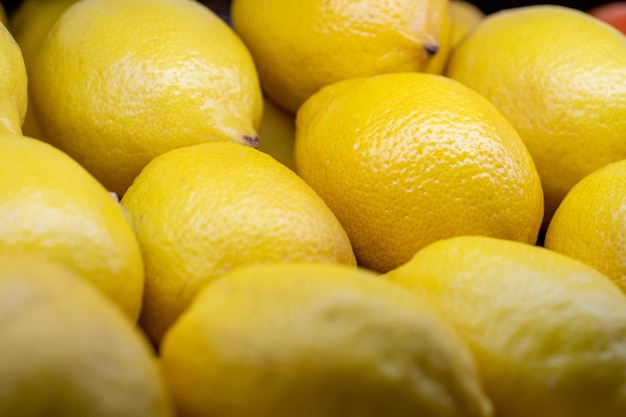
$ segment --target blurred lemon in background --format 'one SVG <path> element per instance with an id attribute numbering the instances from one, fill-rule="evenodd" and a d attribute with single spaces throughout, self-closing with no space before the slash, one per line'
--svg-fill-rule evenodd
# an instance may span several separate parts
<path id="1" fill-rule="evenodd" d="M 264 108 L 262 122 L 259 131 L 259 145 L 258 149 L 270 155 L 287 167 L 294 170 L 294 163 L 293 158 L 295 135 L 295 120 L 294 116 L 278 107 L 268 99 L 264 99 Z"/>
<path id="2" fill-rule="evenodd" d="M 483 12 L 476 6 L 466 1 L 460 0 L 450 0 L 451 26 L 452 33 L 451 40 L 451 47 L 454 48 L 458 43 L 464 39 L 466 35 L 470 32 L 481 22 L 484 17 Z"/>
<path id="3" fill-rule="evenodd" d="M 13 14 L 10 21 L 10 30 L 21 50 L 23 55 L 27 72 L 32 71 L 40 46 L 53 24 L 64 11 L 78 0 L 23 0 Z M 24 135 L 35 138 L 41 138 L 32 109 L 32 104 L 29 99 L 29 104 L 22 129 Z"/>
<path id="4" fill-rule="evenodd" d="M 0 24 L 0 131 L 21 134 L 21 126 L 25 117 L 27 105 L 27 76 L 23 57 L 19 47 L 6 27 Z"/>
<path id="5" fill-rule="evenodd" d="M 369 0 L 357 2 L 346 0 L 330 2 L 307 0 L 296 2 L 281 0 L 264 1 L 256 0 L 233 0 L 231 8 L 232 25 L 251 51 L 255 61 L 263 88 L 270 99 L 290 112 L 295 113 L 301 104 L 321 87 L 340 80 L 389 72 L 421 71 L 442 72 L 449 51 L 450 35 L 448 0 L 394 0 L 379 2 Z"/>

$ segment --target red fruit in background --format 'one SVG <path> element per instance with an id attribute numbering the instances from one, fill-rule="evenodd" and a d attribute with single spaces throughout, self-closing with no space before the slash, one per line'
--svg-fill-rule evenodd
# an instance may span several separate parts
<path id="1" fill-rule="evenodd" d="M 601 5 L 589 10 L 589 14 L 612 25 L 626 35 L 626 2 L 613 2 Z"/>

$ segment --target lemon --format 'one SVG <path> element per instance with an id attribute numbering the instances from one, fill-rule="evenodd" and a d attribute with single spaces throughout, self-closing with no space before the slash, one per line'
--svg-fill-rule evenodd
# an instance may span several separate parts
<path id="1" fill-rule="evenodd" d="M 233 0 L 231 10 L 233 27 L 249 48 L 254 58 L 263 88 L 271 100 L 294 114 L 301 104 L 321 87 L 340 80 L 389 72 L 421 71 L 442 72 L 449 51 L 450 31 L 448 0 L 392 0 L 381 2 L 370 0 L 357 1 L 343 0 L 328 2 L 313 0 L 290 1 Z"/>
<path id="2" fill-rule="evenodd" d="M 121 200 L 130 215 L 144 256 L 146 268 L 146 289 L 140 323 L 155 343 L 159 342 L 166 331 L 202 286 L 236 266 L 258 263 L 272 263 L 289 260 L 296 261 L 338 262 L 354 265 L 355 260 L 349 240 L 337 219 L 317 194 L 297 175 L 268 155 L 247 146 L 224 142 L 197 145 L 167 152 L 147 165 Z"/>
<path id="3" fill-rule="evenodd" d="M 262 97 L 256 70 L 250 54 L 240 39 L 221 19 L 202 4 L 186 0 L 83 0 L 69 7 L 55 23 L 40 48 L 31 76 L 33 109 L 43 139 L 64 150 L 84 166 L 110 190 L 122 195 L 138 173 L 152 158 L 171 149 L 211 141 L 231 141 L 256 146 L 258 140 L 256 131 L 261 121 Z"/>
<path id="4" fill-rule="evenodd" d="M 605 165 L 626 158 L 626 38 L 617 30 L 585 13 L 564 7 L 543 5 L 524 7 L 497 12 L 486 17 L 481 24 L 451 55 L 447 75 L 461 82 L 485 96 L 508 118 L 519 133 L 534 159 L 541 178 L 545 197 L 545 226 L 563 198 L 572 186 L 588 174 Z"/>
<path id="5" fill-rule="evenodd" d="M 439 416 L 491 416 L 491 405 L 483 393 L 471 355 L 452 328 L 429 307 L 407 292 L 378 278 L 375 274 L 341 265 L 303 264 L 277 264 L 242 267 L 228 273 L 202 290 L 189 309 L 167 333 L 162 350 L 162 363 L 178 412 L 187 417 L 215 416 L 228 417 L 333 417 L 356 416 L 368 417 Z"/>
<path id="6" fill-rule="evenodd" d="M 264 99 L 264 107 L 263 116 L 259 132 L 259 145 L 258 149 L 270 155 L 287 167 L 294 170 L 293 153 L 295 134 L 295 120 L 294 116 L 278 107 L 268 99 Z"/>
<path id="7" fill-rule="evenodd" d="M 439 241 L 420 251 L 407 263 L 388 274 L 386 278 L 434 304 L 442 315 L 453 323 L 472 351 L 489 396 L 493 401 L 496 416 L 525 417 L 540 415 L 544 417 L 617 417 L 626 415 L 626 297 L 608 277 L 579 261 L 537 246 L 485 237 L 469 237 L 465 236 Z"/>
<path id="8" fill-rule="evenodd" d="M 171 403 L 153 353 L 142 334 L 123 317 L 119 311 L 80 276 L 58 265 L 29 258 L 10 258 L 0 255 L 0 364 L 0 379 L 2 387 L 0 391 L 0 415 L 15 417 L 37 417 L 44 416 L 67 417 L 165 417 L 173 416 Z"/>
<path id="9" fill-rule="evenodd" d="M 25 117 L 27 105 L 27 76 L 23 57 L 20 48 L 6 27 L 0 23 L 0 132 L 7 132 L 21 134 L 21 126 Z"/>
<path id="10" fill-rule="evenodd" d="M 295 159 L 297 172 L 324 199 L 347 231 L 360 265 L 381 272 L 386 272 L 409 260 L 414 253 L 429 243 L 447 237 L 466 234 L 481 234 L 532 243 L 537 240 L 543 209 L 540 181 L 532 160 L 519 136 L 506 119 L 485 99 L 459 83 L 438 75 L 419 73 L 402 73 L 342 81 L 326 87 L 310 98 L 298 112 L 296 123 Z"/>
<path id="11" fill-rule="evenodd" d="M 455 48 L 476 26 L 478 26 L 484 17 L 484 13 L 476 6 L 466 1 L 460 0 L 450 0 L 450 18 L 452 35 L 451 36 L 451 48 Z"/>
<path id="12" fill-rule="evenodd" d="M 31 71 L 37 58 L 36 57 L 40 47 L 49 30 L 58 18 L 70 5 L 74 4 L 78 0 L 23 0 L 12 16 L 10 22 L 11 33 L 20 47 L 25 63 L 27 73 Z M 42 138 L 33 115 L 31 99 L 29 104 L 22 128 L 22 133 L 27 136 L 35 138 Z"/>
<path id="13" fill-rule="evenodd" d="M 626 292 L 626 161 L 619 161 L 601 168 L 585 177 L 571 189 L 562 202 L 551 221 L 546 234 L 545 247 L 580 260 L 594 267 L 614 280 L 621 289 Z"/>
<path id="14" fill-rule="evenodd" d="M 133 320 L 137 319 L 141 306 L 144 281 L 143 264 L 139 246 L 132 229 L 116 202 L 111 198 L 106 189 L 69 156 L 45 143 L 34 139 L 4 133 L 0 135 L 0 255 L 27 255 L 33 258 L 53 260 L 65 265 L 88 279 L 120 307 Z"/>

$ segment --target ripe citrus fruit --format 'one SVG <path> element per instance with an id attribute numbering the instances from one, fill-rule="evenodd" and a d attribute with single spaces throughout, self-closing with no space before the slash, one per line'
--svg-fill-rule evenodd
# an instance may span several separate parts
<path id="1" fill-rule="evenodd" d="M 485 237 L 457 237 L 434 243 L 416 254 L 409 262 L 387 274 L 387 278 L 433 304 L 444 317 L 452 322 L 473 352 L 487 393 L 494 403 L 495 416 L 526 417 L 539 414 L 543 417 L 618 417 L 626 414 L 626 297 L 608 277 L 581 262 L 537 246 Z"/>
<path id="2" fill-rule="evenodd" d="M 19 47 L 12 36 L 4 25 L 0 24 L 0 131 L 21 134 L 21 126 L 25 117 L 27 105 L 27 78 L 24 60 Z"/>
<path id="3" fill-rule="evenodd" d="M 259 131 L 259 145 L 258 149 L 270 155 L 287 167 L 294 170 L 293 154 L 295 135 L 295 120 L 294 116 L 278 107 L 268 99 L 264 99 L 264 107 L 262 122 Z"/>
<path id="4" fill-rule="evenodd" d="M 141 305 L 144 282 L 144 271 L 139 245 L 130 226 L 116 202 L 111 198 L 106 189 L 77 163 L 64 153 L 43 142 L 29 138 L 5 133 L 0 135 L 0 253 L 13 256 L 27 255 L 35 259 L 48 259 L 65 265 L 88 279 L 121 308 L 133 320 L 137 319 Z"/>
<path id="5" fill-rule="evenodd" d="M 198 2 L 185 0 L 84 0 L 72 5 L 55 23 L 41 46 L 31 77 L 33 108 L 43 139 L 64 150 L 84 166 L 110 190 L 122 195 L 143 166 L 156 156 L 170 149 L 210 141 L 231 141 L 255 146 L 258 140 L 256 130 L 260 124 L 262 109 L 262 97 L 255 67 L 250 54 L 240 39 L 219 17 Z"/>
<path id="6" fill-rule="evenodd" d="M 131 216 L 146 264 L 146 289 L 140 323 L 155 343 L 159 342 L 166 331 L 202 286 L 236 266 L 258 263 L 272 263 L 289 260 L 300 261 L 339 262 L 355 265 L 355 260 L 348 237 L 331 211 L 306 183 L 290 170 L 268 155 L 247 146 L 225 142 L 192 146 L 168 152 L 150 162 L 136 179 L 121 202 Z"/>
<path id="7" fill-rule="evenodd" d="M 53 416 L 60 417 L 173 417 L 172 407 L 156 359 L 145 338 L 119 311 L 80 276 L 58 265 L 29 258 L 8 258 L 3 255 L 0 260 L 0 355 L 2 362 L 0 369 L 0 415 L 15 417 Z"/>
<path id="8" fill-rule="evenodd" d="M 167 334 L 162 351 L 163 367 L 179 414 L 190 417 L 210 416 L 237 417 L 342 417 L 349 416 L 380 417 L 393 416 L 466 417 L 491 416 L 491 405 L 484 395 L 469 351 L 447 323 L 409 293 L 380 279 L 373 273 L 337 265 L 307 264 L 252 265 L 233 270 L 204 288 L 187 311 Z"/>
<path id="9" fill-rule="evenodd" d="M 420 71 L 442 72 L 449 50 L 450 34 L 448 0 L 393 0 L 382 2 L 367 0 L 356 2 L 349 0 L 326 2 L 315 0 L 287 1 L 233 0 L 231 11 L 233 26 L 249 48 L 255 60 L 263 89 L 273 101 L 294 114 L 301 104 L 321 87 L 340 80 L 389 72 Z"/>
<path id="10" fill-rule="evenodd" d="M 31 72 L 35 62 L 37 54 L 42 43 L 51 27 L 58 18 L 67 8 L 79 0 L 23 0 L 11 18 L 10 25 L 11 33 L 20 47 L 25 63 L 27 73 Z M 37 138 L 42 138 L 32 110 L 32 99 L 29 99 L 29 103 L 22 129 L 22 133 L 26 136 Z"/>
<path id="11" fill-rule="evenodd" d="M 626 38 L 615 29 L 580 11 L 558 6 L 543 5 L 522 7 L 494 13 L 486 17 L 481 24 L 451 55 L 447 72 L 448 76 L 468 86 L 488 98 L 512 123 L 531 153 L 541 178 L 545 197 L 545 226 L 571 187 L 586 175 L 609 163 L 626 158 L 626 42 Z"/>
<path id="12" fill-rule="evenodd" d="M 420 73 L 382 74 L 380 76 L 339 82 L 324 88 L 306 102 L 298 112 L 295 149 L 296 170 L 328 204 L 348 233 L 360 265 L 383 273 L 407 261 L 422 247 L 435 240 L 463 234 L 481 234 L 532 243 L 536 242 L 543 211 L 540 181 L 532 160 L 518 135 L 507 120 L 484 98 L 457 82 L 438 75 Z"/>
<path id="13" fill-rule="evenodd" d="M 602 4 L 591 9 L 589 13 L 593 16 L 611 25 L 626 35 L 626 2 L 613 2 Z"/>
<path id="14" fill-rule="evenodd" d="M 476 6 L 466 1 L 460 0 L 450 0 L 450 17 L 452 34 L 451 39 L 451 47 L 453 48 L 464 39 L 466 35 L 472 31 L 482 20 L 484 16 L 483 12 Z"/>
<path id="15" fill-rule="evenodd" d="M 609 276 L 626 292 L 626 161 L 620 161 L 608 165 L 588 175 L 573 187 L 562 202 L 549 225 L 546 235 L 545 247 L 583 261 Z"/>

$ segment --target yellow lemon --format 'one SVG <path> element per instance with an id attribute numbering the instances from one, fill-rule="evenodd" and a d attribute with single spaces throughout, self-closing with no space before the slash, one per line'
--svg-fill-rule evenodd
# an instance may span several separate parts
<path id="1" fill-rule="evenodd" d="M 27 105 L 27 76 L 23 57 L 20 48 L 6 27 L 0 23 L 0 131 L 21 134 L 21 126 L 25 117 Z"/>
<path id="2" fill-rule="evenodd" d="M 450 0 L 450 13 L 451 29 L 452 33 L 451 38 L 451 48 L 455 48 L 482 20 L 484 17 L 484 13 L 476 6 L 464 0 Z"/>
<path id="3" fill-rule="evenodd" d="M 178 412 L 186 417 L 343 417 L 347 416 L 378 417 L 394 416 L 465 417 L 491 416 L 491 405 L 483 393 L 471 355 L 452 328 L 429 307 L 405 291 L 380 279 L 373 273 L 337 265 L 307 264 L 277 264 L 245 267 L 231 271 L 202 290 L 189 309 L 166 335 L 162 351 L 162 363 Z"/>
<path id="4" fill-rule="evenodd" d="M 259 131 L 259 145 L 258 149 L 272 156 L 284 165 L 294 170 L 293 154 L 295 135 L 295 120 L 294 116 L 278 107 L 269 100 L 264 98 L 264 107 L 262 122 Z"/>
<path id="5" fill-rule="evenodd" d="M 618 417 L 626 415 L 626 297 L 608 277 L 579 261 L 537 246 L 485 237 L 457 237 L 434 243 L 416 254 L 409 262 L 388 274 L 386 278 L 434 304 L 440 313 L 453 323 L 472 351 L 478 365 L 487 393 L 494 403 L 495 415 L 511 417 L 590 417 Z"/>
<path id="6" fill-rule="evenodd" d="M 448 76 L 461 82 L 485 96 L 508 118 L 519 133 L 529 150 L 540 174 L 545 195 L 545 226 L 571 187 L 586 175 L 609 163 L 626 158 L 626 38 L 617 30 L 585 13 L 564 7 L 543 5 L 524 7 L 502 11 L 487 16 L 481 24 L 451 55 L 447 72 Z"/>
<path id="7" fill-rule="evenodd" d="M 103 293 L 120 306 L 131 320 L 137 319 L 141 305 L 144 282 L 144 269 L 139 246 L 132 229 L 117 203 L 111 198 L 106 189 L 77 163 L 64 153 L 43 142 L 33 139 L 4 133 L 0 135 L 0 253 L 7 255 L 28 255 L 33 258 L 53 260 L 65 265 L 84 276 L 97 286 Z"/>
<path id="8" fill-rule="evenodd" d="M 407 261 L 422 247 L 435 240 L 463 234 L 481 234 L 532 243 L 536 242 L 543 212 L 542 192 L 538 175 L 532 160 L 519 136 L 509 123 L 487 100 L 459 83 L 438 75 L 419 73 L 405 73 L 342 81 L 324 88 L 306 102 L 298 113 L 296 123 L 295 163 L 297 171 L 327 203 L 347 231 L 360 264 L 383 273 Z"/>
<path id="9" fill-rule="evenodd" d="M 545 247 L 585 262 L 612 278 L 621 289 L 626 292 L 626 161 L 620 161 L 608 165 L 588 175 L 573 187 L 562 202 L 551 221 L 546 234 Z"/>
<path id="10" fill-rule="evenodd" d="M 355 259 L 346 233 L 330 210 L 308 185 L 293 172 L 268 155 L 247 146 L 224 142 L 197 145 L 167 152 L 148 164 L 129 189 L 121 202 L 130 215 L 144 256 L 146 268 L 146 289 L 140 323 L 155 343 L 160 341 L 163 334 L 186 307 L 192 298 L 203 285 L 236 266 L 258 263 L 272 263 L 290 260 L 299 261 L 338 262 L 355 265 Z"/>
<path id="11" fill-rule="evenodd" d="M 258 140 L 256 130 L 260 124 L 262 109 L 262 97 L 255 67 L 250 54 L 240 39 L 221 19 L 202 4 L 186 0 L 83 0 L 69 7 L 55 23 L 40 48 L 32 73 L 32 88 L 33 108 L 43 139 L 64 150 L 84 166 L 110 190 L 122 195 L 140 170 L 154 157 L 174 148 L 211 141 L 231 141 L 256 146 Z"/>
<path id="12" fill-rule="evenodd" d="M 1 361 L 0 372 L 0 416 L 33 417 L 45 416 L 68 417 L 173 417 L 172 407 L 155 357 L 144 335 L 125 319 L 118 310 L 80 276 L 58 265 L 29 258 L 8 258 L 3 254 L 0 258 L 0 352 Z"/>
<path id="13" fill-rule="evenodd" d="M 10 28 L 13 36 L 21 49 L 25 64 L 27 73 L 31 71 L 41 44 L 52 26 L 58 18 L 67 8 L 78 0 L 23 0 L 13 14 L 10 21 Z M 31 106 L 30 100 L 22 128 L 22 133 L 26 136 L 37 138 L 41 138 Z"/>
<path id="14" fill-rule="evenodd" d="M 448 0 L 393 0 L 382 2 L 370 0 L 358 1 L 344 0 L 329 2 L 314 0 L 289 1 L 233 0 L 231 10 L 233 26 L 249 48 L 254 58 L 262 85 L 269 98 L 282 107 L 294 113 L 304 101 L 321 87 L 340 80 L 389 72 L 421 71 L 442 72 L 449 51 L 450 31 Z"/>

